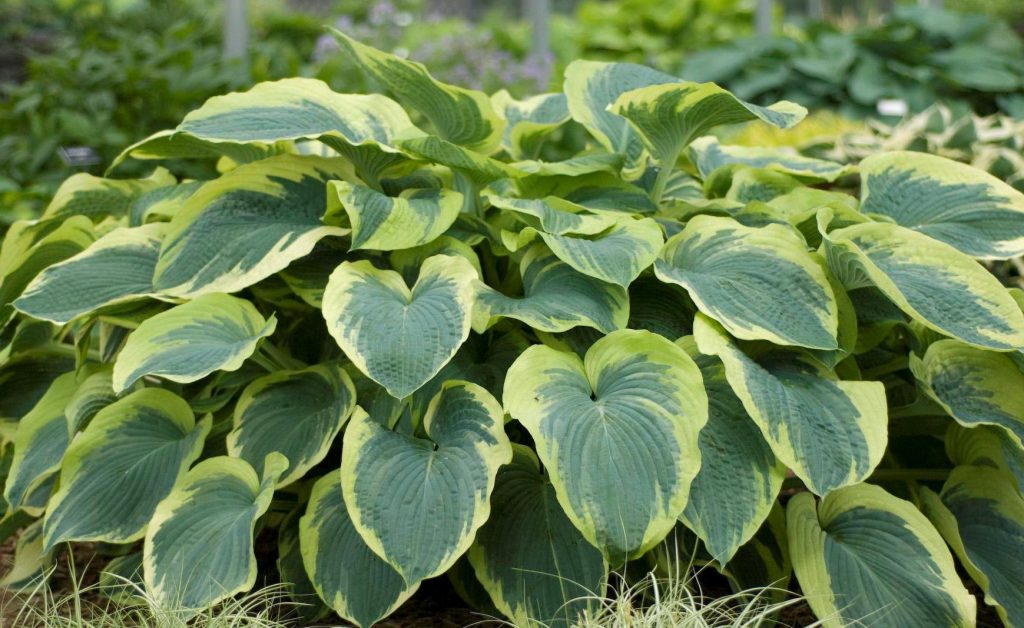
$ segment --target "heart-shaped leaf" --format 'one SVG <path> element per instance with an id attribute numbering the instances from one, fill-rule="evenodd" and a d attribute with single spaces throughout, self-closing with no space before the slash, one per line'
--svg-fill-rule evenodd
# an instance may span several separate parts
<path id="1" fill-rule="evenodd" d="M 342 263 L 331 275 L 324 295 L 323 314 L 331 334 L 348 357 L 363 373 L 386 388 L 391 395 L 398 398 L 406 397 L 432 378 L 454 355 L 469 334 L 477 274 L 471 264 L 462 257 L 438 255 L 424 260 L 415 286 L 410 291 L 399 272 L 377 269 L 367 261 Z"/>
<path id="2" fill-rule="evenodd" d="M 701 464 L 697 436 L 707 419 L 707 401 L 699 369 L 680 347 L 648 331 L 618 330 L 595 342 L 582 361 L 578 356 L 537 344 L 523 353 L 510 368 L 505 380 L 504 399 L 506 410 L 529 430 L 564 511 L 590 542 L 599 548 L 612 566 L 643 553 L 663 539 L 685 507 L 690 484 Z"/>

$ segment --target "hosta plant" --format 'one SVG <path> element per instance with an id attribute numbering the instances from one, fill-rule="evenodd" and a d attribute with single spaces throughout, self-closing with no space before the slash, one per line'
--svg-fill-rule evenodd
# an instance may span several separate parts
<path id="1" fill-rule="evenodd" d="M 1024 293 L 1003 287 L 983 264 L 1024 254 L 1024 195 L 984 172 L 942 157 L 912 152 L 879 153 L 848 166 L 774 149 L 728 146 L 708 134 L 717 126 L 750 121 L 789 128 L 805 115 L 796 103 L 752 106 L 713 84 L 690 83 L 641 66 L 579 61 L 568 66 L 563 91 L 519 101 L 437 82 L 423 67 L 339 36 L 340 44 L 385 94 L 338 94 L 313 79 L 281 80 L 212 99 L 174 128 L 130 145 L 111 167 L 129 160 L 217 160 L 219 178 L 183 181 L 161 165 L 144 180 L 72 176 L 39 220 L 14 224 L 0 250 L 4 534 L 21 528 L 15 565 L 3 583 L 18 588 L 45 569 L 62 543 L 98 542 L 116 557 L 107 572 L 138 580 L 158 604 L 197 612 L 253 587 L 260 575 L 285 582 L 311 615 L 330 611 L 365 627 L 396 611 L 426 579 L 446 576 L 471 604 L 520 624 L 568 625 L 604 593 L 609 573 L 668 572 L 684 560 L 713 566 L 739 590 L 796 581 L 825 625 L 972 626 L 978 609 L 964 579 L 969 576 L 1008 625 L 1024 624 L 1024 355 Z M 583 151 L 541 162 L 541 150 L 572 126 L 590 135 Z M 276 563 L 255 559 L 276 538 Z"/>

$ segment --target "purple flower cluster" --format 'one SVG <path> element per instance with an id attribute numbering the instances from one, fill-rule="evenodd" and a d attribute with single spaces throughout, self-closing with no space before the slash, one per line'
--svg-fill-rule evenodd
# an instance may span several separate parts
<path id="1" fill-rule="evenodd" d="M 433 13 L 417 20 L 410 12 L 398 10 L 390 0 L 380 0 L 369 7 L 364 20 L 356 21 L 349 16 L 343 16 L 334 23 L 337 29 L 360 41 L 424 63 L 436 77 L 447 82 L 489 92 L 504 88 L 515 94 L 522 95 L 547 90 L 554 64 L 553 56 L 532 56 L 522 59 L 502 47 L 490 32 L 468 22 L 462 22 Z M 322 62 L 338 52 L 337 42 L 328 34 L 318 40 L 314 53 L 314 61 Z M 434 37 L 412 37 L 412 30 L 426 28 L 438 32 Z"/>

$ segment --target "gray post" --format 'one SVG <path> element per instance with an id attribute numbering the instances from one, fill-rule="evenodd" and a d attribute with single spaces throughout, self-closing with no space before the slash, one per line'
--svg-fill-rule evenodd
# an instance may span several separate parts
<path id="1" fill-rule="evenodd" d="M 223 55 L 225 59 L 247 59 L 247 54 L 249 35 L 246 0 L 225 0 L 224 9 L 223 34 Z"/>
<path id="2" fill-rule="evenodd" d="M 822 20 L 824 16 L 823 3 L 824 0 L 807 0 L 807 14 L 809 19 L 817 21 Z"/>
<path id="3" fill-rule="evenodd" d="M 755 13 L 755 28 L 758 35 L 771 35 L 773 28 L 773 0 L 758 0 Z"/>
<path id="4" fill-rule="evenodd" d="M 539 60 L 548 58 L 550 52 L 550 33 L 549 28 L 551 6 L 549 0 L 524 0 L 524 12 L 531 25 L 531 56 Z"/>

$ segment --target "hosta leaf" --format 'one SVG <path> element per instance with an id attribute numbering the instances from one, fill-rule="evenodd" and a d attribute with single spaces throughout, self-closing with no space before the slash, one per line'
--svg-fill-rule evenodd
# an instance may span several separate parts
<path id="1" fill-rule="evenodd" d="M 178 396 L 166 390 L 150 388 L 135 392 L 101 410 L 82 433 L 70 444 L 62 461 L 59 489 L 50 501 L 44 521 L 44 538 L 47 549 L 66 541 L 101 541 L 113 543 L 127 543 L 141 538 L 160 501 L 166 497 L 191 464 L 200 454 L 211 423 L 209 417 L 197 425 L 189 405 Z"/>
<path id="2" fill-rule="evenodd" d="M 393 397 L 402 398 L 409 395 L 433 377 L 452 357 L 470 333 L 471 313 L 477 278 L 475 269 L 462 257 L 438 255 L 424 260 L 417 282 L 411 290 L 398 272 L 377 269 L 366 261 L 342 263 L 331 275 L 324 297 L 323 314 L 331 334 L 348 357 L 366 375 L 386 388 Z"/>
<path id="3" fill-rule="evenodd" d="M 535 441 L 538 454 L 554 485 L 557 497 L 570 519 L 589 541 L 598 547 L 613 566 L 656 545 L 670 531 L 686 504 L 690 484 L 701 464 L 697 436 L 707 419 L 707 401 L 699 369 L 680 347 L 648 331 L 618 330 L 595 342 L 584 358 L 537 344 L 523 353 L 511 367 L 505 379 L 504 400 L 508 413 L 524 425 Z"/>
<path id="4" fill-rule="evenodd" d="M 1008 354 L 983 350 L 951 339 L 946 339 L 931 343 L 922 359 L 911 354 L 910 368 L 925 392 L 942 406 L 953 418 L 966 427 L 982 425 L 996 425 L 1006 430 L 1019 445 L 1024 449 L 1024 374 Z"/>
<path id="5" fill-rule="evenodd" d="M 156 267 L 155 285 L 161 292 L 177 296 L 194 296 L 215 292 L 236 292 L 272 275 L 311 251 L 318 240 L 329 235 L 344 235 L 348 230 L 323 225 L 321 219 L 327 208 L 326 182 L 344 175 L 339 160 L 284 155 L 241 166 L 208 183 L 192 195 L 170 223 Z"/>
<path id="6" fill-rule="evenodd" d="M 356 390 L 349 376 L 334 362 L 295 371 L 279 371 L 258 379 L 245 388 L 235 406 L 233 428 L 227 437 L 227 450 L 230 455 L 244 459 L 260 474 L 265 457 L 275 450 L 287 458 L 290 466 L 277 482 L 280 487 L 298 480 L 311 468 L 325 457 L 335 438 L 355 407 Z"/>
<path id="7" fill-rule="evenodd" d="M 689 156 L 702 178 L 706 179 L 719 168 L 734 166 L 747 166 L 755 168 L 767 169 L 789 175 L 827 181 L 833 181 L 839 177 L 852 172 L 853 168 L 836 162 L 803 156 L 794 150 L 781 147 L 757 147 L 724 145 L 711 135 L 694 139 L 687 148 Z"/>
<path id="8" fill-rule="evenodd" d="M 0 364 L 0 385 L 5 393 L 0 396 L 0 425 L 4 419 L 19 419 L 31 410 L 46 392 L 57 377 L 75 368 L 74 358 L 68 354 L 51 350 L 36 350 L 31 352 L 20 354 Z"/>
<path id="9" fill-rule="evenodd" d="M 843 381 L 810 359 L 794 353 L 769 352 L 755 357 L 749 356 L 733 343 L 721 327 L 702 315 L 698 315 L 694 328 L 695 339 L 702 353 L 717 356 L 722 360 L 728 382 L 776 455 L 816 494 L 824 495 L 835 489 L 862 481 L 874 470 L 886 449 L 888 416 L 884 386 L 880 382 Z"/>
<path id="10" fill-rule="evenodd" d="M 557 257 L 583 274 L 611 283 L 626 287 L 654 262 L 664 241 L 661 229 L 653 219 L 645 218 L 637 220 L 628 217 L 617 220 L 609 229 L 593 235 L 559 235 L 540 232 L 539 235 Z"/>
<path id="11" fill-rule="evenodd" d="M 757 228 L 747 227 L 730 218 L 699 216 L 690 220 L 683 231 L 669 239 L 655 264 L 655 273 L 660 280 L 683 286 L 702 312 L 718 321 L 735 337 L 748 340 L 761 339 L 775 343 L 829 350 L 837 349 L 838 305 L 824 270 L 806 250 L 806 244 L 798 234 L 788 227 L 773 225 Z"/>
<path id="12" fill-rule="evenodd" d="M 33 279 L 42 271 L 48 267 L 72 257 L 89 247 L 95 239 L 91 222 L 83 216 L 73 216 L 55 228 L 47 230 L 46 234 L 37 240 L 29 239 L 20 247 L 9 247 L 21 252 L 9 253 L 0 265 L 0 329 L 6 324 L 14 312 L 11 303 L 18 298 Z M 4 241 L 4 253 L 9 250 L 7 245 L 16 230 L 13 226 Z"/>
<path id="13" fill-rule="evenodd" d="M 404 105 L 421 113 L 428 119 L 442 139 L 485 154 L 493 152 L 500 142 L 504 129 L 504 122 L 494 110 L 488 97 L 483 93 L 447 84 L 434 79 L 422 64 L 400 58 L 365 45 L 332 28 L 331 30 L 339 43 L 369 76 L 392 93 Z"/>
<path id="14" fill-rule="evenodd" d="M 264 319 L 250 302 L 227 295 L 214 293 L 205 295 L 146 319 L 129 336 L 114 365 L 113 377 L 114 391 L 119 393 L 143 376 L 156 375 L 177 382 L 186 383 L 196 381 L 217 370 L 232 371 L 238 369 L 255 350 L 260 339 L 273 333 L 276 323 L 275 317 Z"/>
<path id="15" fill-rule="evenodd" d="M 256 580 L 257 569 L 253 546 L 254 523 L 269 507 L 276 481 L 288 464 L 282 455 L 274 453 L 267 459 L 262 480 L 244 460 L 223 456 L 206 459 L 190 470 L 167 498 L 161 501 L 146 531 L 144 547 L 144 573 L 146 586 L 154 602 L 165 608 L 197 611 L 251 588 Z"/>
<path id="16" fill-rule="evenodd" d="M 999 470 L 972 466 L 962 466 L 954 469 L 938 496 L 927 489 L 922 489 L 924 509 L 973 579 L 984 590 L 986 603 L 995 607 L 1006 626 L 1017 626 L 1024 622 L 1024 499 L 1011 476 Z"/>
<path id="17" fill-rule="evenodd" d="M 450 190 L 420 190 L 409 196 L 390 197 L 365 186 L 354 185 L 344 181 L 334 181 L 328 185 L 328 215 L 344 210 L 352 229 L 352 250 L 361 249 L 390 250 L 405 249 L 429 243 L 439 237 L 454 223 L 462 208 L 463 197 L 460 193 Z"/>
<path id="18" fill-rule="evenodd" d="M 481 386 L 455 380 L 444 383 L 430 405 L 422 425 L 427 438 L 418 438 L 394 432 L 358 410 L 345 432 L 341 471 L 342 491 L 355 527 L 373 551 L 393 566 L 409 585 L 444 572 L 468 549 L 478 528 L 487 520 L 490 510 L 489 500 L 498 468 L 512 458 L 511 446 L 504 432 L 504 416 L 500 404 Z"/>
<path id="19" fill-rule="evenodd" d="M 946 432 L 946 449 L 950 459 L 956 464 L 990 467 L 1006 471 L 1014 477 L 1020 490 L 1024 495 L 1024 449 L 1011 434 L 1002 428 L 982 426 L 969 428 L 958 426 L 951 426 Z"/>
<path id="20" fill-rule="evenodd" d="M 25 508 L 33 514 L 41 514 L 42 509 L 28 504 L 30 493 L 42 483 L 53 476 L 59 468 L 70 439 L 70 427 L 65 414 L 65 408 L 74 395 L 76 388 L 76 373 L 70 372 L 57 377 L 33 408 L 18 422 L 14 440 L 14 458 L 4 486 L 4 497 L 11 509 Z"/>
<path id="21" fill-rule="evenodd" d="M 340 480 L 341 474 L 336 471 L 323 476 L 314 485 L 306 513 L 300 521 L 300 540 L 305 568 L 319 596 L 340 616 L 362 627 L 369 627 L 392 612 L 417 590 L 418 584 L 408 585 L 397 571 L 369 548 L 353 524 L 346 506 Z"/>
<path id="22" fill-rule="evenodd" d="M 117 229 L 100 238 L 80 253 L 62 262 L 49 266 L 32 281 L 14 304 L 16 308 L 32 317 L 62 324 L 104 306 L 154 294 L 153 277 L 166 225 L 160 222 L 130 229 Z"/>
<path id="23" fill-rule="evenodd" d="M 787 508 L 788 537 L 795 572 L 809 604 L 826 628 L 837 628 L 854 624 L 865 626 L 924 626 L 965 627 L 975 625 L 976 602 L 963 586 L 948 548 L 936 530 L 914 505 L 891 495 L 878 486 L 862 484 L 835 490 L 816 506 L 813 495 L 802 493 L 791 498 Z"/>
<path id="24" fill-rule="evenodd" d="M 873 284 L 906 313 L 932 329 L 976 346 L 1000 350 L 1024 347 L 1024 314 L 997 279 L 977 263 L 951 246 L 898 225 L 882 223 L 863 223 L 834 230 L 826 235 L 826 249 L 830 266 L 837 268 L 837 277 L 862 272 L 868 286 Z"/>
<path id="25" fill-rule="evenodd" d="M 436 136 L 423 134 L 422 132 L 410 132 L 397 141 L 397 145 L 406 153 L 419 159 L 445 166 L 466 176 L 477 185 L 481 187 L 495 180 L 511 177 L 520 177 L 525 175 L 505 163 Z"/>
<path id="26" fill-rule="evenodd" d="M 158 168 L 149 177 L 140 179 L 107 179 L 86 173 L 78 173 L 66 179 L 57 190 L 43 214 L 44 219 L 56 218 L 60 219 L 76 216 L 85 216 L 95 223 L 108 216 L 119 218 L 127 215 L 133 203 L 144 193 L 160 188 L 174 185 L 177 181 L 166 169 Z"/>
<path id="27" fill-rule="evenodd" d="M 502 147 L 515 159 L 529 159 L 537 156 L 544 141 L 548 136 L 570 119 L 566 96 L 560 93 L 540 94 L 521 101 L 513 99 L 507 91 L 503 89 L 493 95 L 491 101 L 495 109 L 507 121 L 502 140 Z"/>
<path id="28" fill-rule="evenodd" d="M 643 143 L 626 120 L 608 109 L 622 94 L 641 87 L 666 83 L 679 83 L 680 79 L 644 66 L 628 63 L 611 63 L 577 60 L 566 66 L 564 87 L 568 108 L 573 119 L 584 126 L 608 152 L 624 154 L 628 168 L 634 168 L 643 151 Z"/>
<path id="29" fill-rule="evenodd" d="M 736 169 L 731 178 L 729 188 L 724 198 L 744 205 L 759 201 L 766 203 L 799 189 L 802 185 L 798 179 L 772 170 L 747 167 L 743 166 Z"/>
<path id="30" fill-rule="evenodd" d="M 325 618 L 331 610 L 322 603 L 306 571 L 301 549 L 300 528 L 300 519 L 308 504 L 304 503 L 298 505 L 286 515 L 278 528 L 277 539 L 277 556 L 276 565 L 278 574 L 290 600 L 297 604 L 294 613 L 299 621 L 310 625 Z M 340 493 L 340 486 L 336 488 Z"/>
<path id="31" fill-rule="evenodd" d="M 701 468 L 691 485 L 688 502 L 680 519 L 700 537 L 712 557 L 721 565 L 727 564 L 737 550 L 754 535 L 768 516 L 782 487 L 786 469 L 773 453 L 726 379 L 725 367 L 719 359 L 698 354 L 692 337 L 677 342 L 692 357 L 700 368 L 709 401 L 709 420 L 700 433 L 698 441 L 701 452 Z"/>
<path id="32" fill-rule="evenodd" d="M 561 235 L 597 235 L 616 225 L 620 218 L 613 215 L 590 213 L 585 207 L 557 197 L 548 197 L 541 199 L 521 199 L 496 196 L 488 196 L 487 200 L 494 206 L 517 214 L 528 225 L 548 234 Z"/>
<path id="33" fill-rule="evenodd" d="M 803 119 L 807 112 L 803 107 L 787 101 L 783 101 L 764 107 L 742 101 L 728 91 L 713 83 L 676 82 L 642 87 L 620 94 L 608 110 L 626 118 L 642 140 L 645 147 L 662 168 L 672 168 L 684 148 L 695 139 L 705 134 L 714 126 L 759 120 L 780 128 L 789 128 Z"/>
<path id="34" fill-rule="evenodd" d="M 875 154 L 860 162 L 862 211 L 889 216 L 898 224 L 918 231 L 948 244 L 973 257 L 991 259 L 1006 259 L 1024 254 L 1024 194 L 986 172 L 944 157 L 922 153 L 900 151 Z"/>
<path id="35" fill-rule="evenodd" d="M 46 580 L 50 569 L 53 565 L 53 551 L 44 551 L 43 544 L 42 521 L 36 521 L 24 529 L 19 536 L 15 546 L 14 559 L 9 569 L 0 583 L 0 587 L 9 590 L 27 592 L 34 591 L 40 584 Z"/>
<path id="36" fill-rule="evenodd" d="M 134 200 L 129 210 L 128 223 L 132 228 L 152 222 L 169 221 L 180 209 L 185 200 L 202 187 L 204 181 L 188 181 L 183 183 L 161 187 L 145 192 Z"/>
<path id="37" fill-rule="evenodd" d="M 118 397 L 113 391 L 112 378 L 112 365 L 105 365 L 81 378 L 77 388 L 65 407 L 65 414 L 73 433 L 84 429 L 95 415 L 109 405 L 117 401 Z"/>
<path id="38" fill-rule="evenodd" d="M 599 550 L 589 544 L 563 512 L 550 481 L 542 475 L 536 455 L 526 446 L 513 445 L 513 460 L 499 471 L 491 500 L 492 516 L 479 531 L 468 555 L 474 571 L 495 604 L 515 625 L 526 626 L 535 624 L 563 628 L 571 626 L 579 613 L 593 605 L 593 596 L 603 589 L 607 567 Z"/>
<path id="39" fill-rule="evenodd" d="M 620 286 L 607 283 L 580 273 L 561 261 L 542 245 L 535 245 L 526 251 L 519 264 L 523 287 L 523 297 L 509 297 L 487 286 L 480 287 L 474 311 L 475 329 L 481 333 L 498 319 L 506 317 L 517 319 L 540 331 L 561 332 L 577 326 L 589 326 L 606 333 L 625 327 L 629 316 L 628 292 Z"/>

